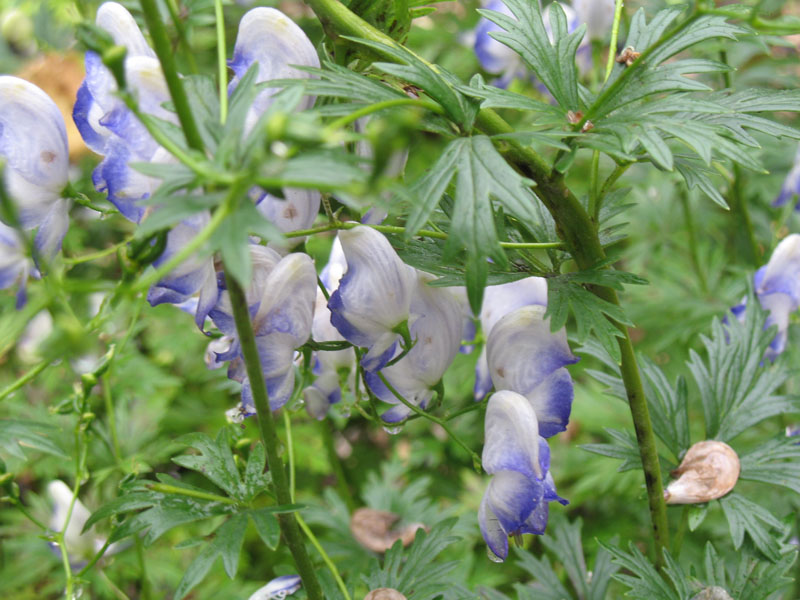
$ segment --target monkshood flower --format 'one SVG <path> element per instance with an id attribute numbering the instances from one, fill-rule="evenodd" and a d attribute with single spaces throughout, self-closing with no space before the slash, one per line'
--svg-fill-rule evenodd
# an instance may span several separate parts
<path id="1" fill-rule="evenodd" d="M 22 308 L 27 300 L 26 290 L 28 275 L 32 274 L 38 277 L 38 273 L 29 257 L 24 254 L 24 243 L 18 231 L 0 222 L 0 289 L 5 289 L 17 285 L 19 286 L 16 298 L 16 308 Z"/>
<path id="2" fill-rule="evenodd" d="M 481 326 L 484 336 L 488 338 L 495 324 L 507 314 L 519 308 L 530 305 L 547 306 L 547 286 L 546 279 L 538 277 L 529 277 L 520 280 L 486 288 L 480 315 Z M 484 346 L 476 364 L 476 376 L 474 388 L 474 397 L 476 401 L 482 400 L 491 389 L 493 385 L 486 356 L 486 347 Z"/>
<path id="3" fill-rule="evenodd" d="M 763 309 L 770 312 L 764 327 L 777 326 L 778 332 L 765 353 L 765 358 L 774 361 L 785 349 L 790 316 L 800 307 L 800 234 L 791 234 L 782 240 L 775 249 L 768 263 L 756 271 L 754 278 L 755 293 Z M 730 311 L 742 322 L 745 317 L 745 300 L 734 308 Z"/>
<path id="4" fill-rule="evenodd" d="M 58 108 L 51 98 L 37 86 L 20 78 L 3 75 L 0 79 L 0 162 L 4 163 L 2 184 L 14 202 L 20 227 L 24 230 L 37 230 L 34 240 L 35 249 L 41 257 L 49 261 L 59 249 L 68 227 L 69 202 L 61 197 L 68 182 L 69 157 L 65 124 Z M 23 246 L 21 238 L 6 227 L 0 233 L 0 248 L 4 255 L 0 260 L 0 287 L 7 287 L 20 279 L 25 270 L 21 256 Z"/>
<path id="5" fill-rule="evenodd" d="M 605 38 L 608 33 L 611 29 L 614 19 L 615 5 L 615 0 L 572 0 L 572 6 L 576 14 L 578 22 L 587 24 L 587 36 L 589 40 L 599 40 Z"/>
<path id="6" fill-rule="evenodd" d="M 797 202 L 795 206 L 795 210 L 800 210 L 800 145 L 798 147 L 793 166 L 787 175 L 784 181 L 779 194 L 773 203 L 773 206 L 781 206 L 790 201 L 796 197 L 798 198 Z"/>
<path id="7" fill-rule="evenodd" d="M 492 83 L 498 87 L 505 88 L 515 79 L 521 79 L 528 77 L 528 70 L 521 58 L 515 51 L 490 36 L 491 32 L 503 31 L 501 27 L 482 16 L 475 31 L 474 50 L 481 65 L 486 72 L 500 76 Z M 585 37 L 577 53 L 580 55 L 579 66 L 582 72 L 591 68 L 591 56 L 588 50 L 588 41 Z M 514 18 L 513 12 L 500 0 L 485 0 L 482 7 Z M 575 11 L 567 5 L 561 5 L 567 17 L 568 31 L 573 32 L 581 23 Z M 549 5 L 543 13 L 545 29 L 552 40 L 552 34 L 549 19 Z"/>
<path id="8" fill-rule="evenodd" d="M 254 188 L 250 195 L 256 195 L 255 200 L 258 211 L 266 219 L 271 222 L 283 233 L 311 228 L 319 212 L 321 194 L 316 190 L 292 188 L 283 188 L 284 198 L 278 198 L 258 188 Z"/>
<path id="9" fill-rule="evenodd" d="M 482 463 L 485 471 L 493 476 L 483 498 L 479 511 L 479 523 L 482 534 L 489 547 L 493 559 L 504 560 L 508 553 L 508 537 L 529 533 L 542 535 L 545 530 L 549 514 L 549 503 L 554 500 L 566 505 L 565 500 L 558 496 L 552 477 L 549 472 L 550 454 L 548 444 L 539 434 L 539 426 L 536 413 L 526 398 L 514 392 L 505 390 L 496 393 L 489 399 L 485 421 L 485 444 L 482 456 Z"/>
<path id="10" fill-rule="evenodd" d="M 188 312 L 194 315 L 197 327 L 203 330 L 205 320 L 212 308 L 216 305 L 218 298 L 217 276 L 212 259 L 192 256 L 179 265 L 149 290 L 147 298 L 152 307 L 164 303 L 175 304 L 182 307 L 186 306 Z M 155 268 L 168 261 L 198 234 L 208 223 L 210 216 L 208 212 L 200 212 L 179 223 L 168 233 L 164 252 L 154 263 Z M 193 297 L 198 291 L 200 296 L 195 301 Z"/>
<path id="11" fill-rule="evenodd" d="M 453 288 L 435 287 L 428 284 L 436 278 L 424 272 L 417 272 L 417 281 L 410 305 L 411 320 L 410 337 L 414 344 L 410 351 L 396 363 L 380 370 L 391 386 L 406 400 L 412 404 L 425 408 L 432 397 L 435 388 L 458 352 L 463 330 L 464 296 Z M 366 383 L 379 399 L 396 406 L 382 415 L 384 422 L 395 423 L 405 420 L 411 414 L 411 409 L 401 402 L 383 382 L 377 373 L 366 370 L 365 375 Z"/>
<path id="12" fill-rule="evenodd" d="M 284 575 L 274 579 L 251 595 L 249 600 L 281 600 L 293 594 L 299 590 L 302 584 L 301 578 L 296 575 Z"/>
<path id="13" fill-rule="evenodd" d="M 273 249 L 252 245 L 250 249 L 253 266 L 253 280 L 246 294 L 260 359 L 262 371 L 269 395 L 270 409 L 277 410 L 288 401 L 294 388 L 293 351 L 308 340 L 311 330 L 316 288 L 316 272 L 309 256 L 305 254 L 293 253 L 281 258 Z M 234 339 L 228 352 L 217 356 L 218 360 L 231 360 L 227 376 L 242 383 L 242 417 L 255 413 L 252 392 L 238 341 L 228 293 L 222 279 L 219 299 L 209 315 L 223 334 Z"/>
<path id="14" fill-rule="evenodd" d="M 340 232 L 339 236 L 347 264 L 347 270 L 340 281 L 339 288 L 331 295 L 328 306 L 331 312 L 331 322 L 346 340 L 357 346 L 369 349 L 362 359 L 362 365 L 366 370 L 373 371 L 380 369 L 394 356 L 400 339 L 399 330 L 408 321 L 411 298 L 417 283 L 414 269 L 404 264 L 385 237 L 380 233 L 367 226 L 360 226 Z"/>
<path id="15" fill-rule="evenodd" d="M 495 324 L 487 340 L 487 356 L 490 374 L 496 389 L 513 391 L 526 397 L 537 415 L 539 434 L 547 438 L 565 430 L 570 414 L 573 397 L 573 383 L 566 366 L 580 360 L 570 352 L 565 330 L 551 333 L 549 319 L 544 319 L 545 307 L 537 304 L 520 308 L 508 314 Z"/>

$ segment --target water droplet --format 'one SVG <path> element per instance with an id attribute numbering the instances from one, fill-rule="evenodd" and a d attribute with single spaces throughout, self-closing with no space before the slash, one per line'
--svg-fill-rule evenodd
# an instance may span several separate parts
<path id="1" fill-rule="evenodd" d="M 503 559 L 495 554 L 490 548 L 487 548 L 487 555 L 490 561 L 497 563 L 502 563 Z"/>
<path id="2" fill-rule="evenodd" d="M 403 428 L 402 426 L 389 427 L 385 426 L 383 428 L 387 433 L 391 435 L 395 435 L 401 432 Z"/>

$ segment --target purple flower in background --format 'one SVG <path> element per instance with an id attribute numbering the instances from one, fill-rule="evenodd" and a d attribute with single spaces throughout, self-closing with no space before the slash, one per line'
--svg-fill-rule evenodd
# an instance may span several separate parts
<path id="1" fill-rule="evenodd" d="M 539 425 L 539 433 L 546 438 L 565 430 L 570 414 L 573 396 L 573 382 L 565 366 L 576 363 L 579 359 L 571 353 L 564 329 L 556 333 L 551 333 L 549 319 L 543 319 L 545 307 L 537 304 L 520 308 L 506 315 L 493 328 L 487 340 L 487 356 L 490 374 L 496 389 L 513 391 L 526 397 L 535 411 Z"/>
<path id="2" fill-rule="evenodd" d="M 547 306 L 547 286 L 546 279 L 538 277 L 529 277 L 520 280 L 486 288 L 480 315 L 480 320 L 483 333 L 487 339 L 496 323 L 507 314 L 519 308 L 530 305 Z M 476 378 L 474 388 L 474 397 L 476 401 L 482 400 L 488 393 L 493 385 L 486 356 L 486 347 L 484 347 L 476 364 Z"/>
<path id="3" fill-rule="evenodd" d="M 465 298 L 457 288 L 435 287 L 428 284 L 436 278 L 424 272 L 417 272 L 417 283 L 409 306 L 410 336 L 414 344 L 410 351 L 395 364 L 379 370 L 392 387 L 405 399 L 412 404 L 425 408 L 432 397 L 435 388 L 458 352 L 462 335 Z M 368 385 L 379 399 L 396 406 L 382 415 L 384 421 L 392 423 L 402 421 L 412 412 L 389 389 L 375 372 L 365 371 L 365 378 Z"/>
<path id="4" fill-rule="evenodd" d="M 373 371 L 381 368 L 394 356 L 400 337 L 396 330 L 404 323 L 408 321 L 411 298 L 416 285 L 416 276 L 413 268 L 405 265 L 384 236 L 368 226 L 360 226 L 340 232 L 339 236 L 347 263 L 347 270 L 341 279 L 337 290 L 331 295 L 328 306 L 331 312 L 331 322 L 345 339 L 357 346 L 369 348 L 362 360 L 362 366 L 367 370 Z"/>
<path id="5" fill-rule="evenodd" d="M 16 300 L 16 308 L 22 308 L 27 300 L 27 278 L 31 274 L 38 278 L 38 273 L 29 257 L 24 253 L 24 242 L 17 230 L 0 223 L 0 289 L 5 289 L 19 284 Z"/>
<path id="6" fill-rule="evenodd" d="M 302 584 L 301 578 L 296 575 L 283 575 L 272 580 L 266 585 L 255 592 L 250 596 L 249 600 L 281 600 L 293 594 L 299 590 Z"/>
<path id="7" fill-rule="evenodd" d="M 768 263 L 756 271 L 754 278 L 755 293 L 763 309 L 770 312 L 764 327 L 777 326 L 778 332 L 765 353 L 765 358 L 772 361 L 785 350 L 790 315 L 800 308 L 800 234 L 791 234 L 782 240 L 775 249 Z M 742 322 L 745 317 L 745 301 L 730 309 L 734 316 Z"/>
<path id="8" fill-rule="evenodd" d="M 579 24 L 587 23 L 587 38 L 590 40 L 600 40 L 605 38 L 610 31 L 614 20 L 615 4 L 615 0 L 572 0 L 572 6 L 576 14 L 577 20 Z"/>
<path id="9" fill-rule="evenodd" d="M 549 472 L 550 454 L 547 442 L 540 436 L 536 412 L 526 398 L 512 391 L 499 391 L 489 399 L 485 421 L 485 442 L 482 458 L 483 469 L 493 476 L 482 500 L 478 515 L 481 532 L 493 556 L 498 560 L 505 560 L 508 553 L 508 537 L 527 533 L 544 534 L 549 514 L 549 502 L 558 501 L 563 504 L 568 503 L 557 495 L 553 479 Z"/>
<path id="10" fill-rule="evenodd" d="M 787 175 L 783 183 L 779 194 L 773 203 L 773 206 L 781 206 L 797 198 L 797 202 L 794 209 L 800 211 L 800 147 L 799 145 L 795 158 L 793 166 Z"/>

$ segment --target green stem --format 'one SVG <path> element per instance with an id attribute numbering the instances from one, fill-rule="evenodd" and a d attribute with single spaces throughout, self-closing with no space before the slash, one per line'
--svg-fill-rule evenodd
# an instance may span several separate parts
<path id="1" fill-rule="evenodd" d="M 114 456 L 118 465 L 121 465 L 122 457 L 116 423 L 114 405 L 111 390 L 110 377 L 108 371 L 103 377 L 103 382 L 102 380 L 104 402 L 107 416 L 112 443 Z"/>
<path id="2" fill-rule="evenodd" d="M 150 489 L 157 492 L 173 495 L 179 495 L 231 505 L 236 505 L 237 501 L 231 498 L 197 490 L 189 489 L 161 483 L 153 483 L 146 486 Z"/>
<path id="3" fill-rule="evenodd" d="M 464 442 L 460 438 L 452 429 L 446 420 L 442 419 L 431 414 L 405 399 L 386 378 L 382 372 L 378 371 L 378 376 L 393 396 L 413 412 L 421 417 L 439 425 L 446 431 L 449 436 L 471 456 L 476 471 L 480 472 L 481 468 L 481 461 L 479 456 Z"/>
<path id="4" fill-rule="evenodd" d="M 215 0 L 215 11 L 216 25 L 219 89 L 220 117 L 220 122 L 224 125 L 227 119 L 228 107 L 227 80 L 226 43 L 224 17 L 222 0 Z"/>
<path id="5" fill-rule="evenodd" d="M 706 277 L 699 259 L 696 235 L 691 209 L 689 202 L 688 191 L 683 191 L 680 195 L 688 237 L 690 253 L 693 266 L 697 276 L 702 291 L 704 295 L 708 296 L 709 290 Z"/>
<path id="6" fill-rule="evenodd" d="M 623 11 L 623 0 L 616 0 L 615 11 L 608 57 L 604 81 L 607 81 L 611 74 L 615 62 L 618 42 L 620 24 Z"/>
<path id="7" fill-rule="evenodd" d="M 103 556 L 111 544 L 111 537 L 110 534 L 103 545 L 95 554 L 89 562 L 79 571 L 77 575 L 79 578 L 84 576 Z"/>
<path id="8" fill-rule="evenodd" d="M 140 0 L 141 5 L 146 23 L 151 36 L 155 52 L 159 60 L 176 113 L 188 145 L 193 149 L 204 152 L 204 145 L 199 130 L 192 114 L 188 99 L 177 71 L 173 49 L 156 5 L 156 0 Z"/>
<path id="9" fill-rule="evenodd" d="M 278 452 L 278 438 L 272 414 L 270 410 L 267 391 L 252 325 L 245 293 L 233 276 L 226 270 L 225 274 L 235 323 L 257 413 L 258 424 L 266 452 L 276 498 L 279 504 L 291 504 L 291 495 L 284 466 Z M 294 513 L 278 514 L 279 525 L 291 552 L 309 600 L 322 600 L 323 596 L 314 569 L 304 545 L 302 536 Z"/>
<path id="10" fill-rule="evenodd" d="M 143 543 L 140 537 L 135 536 L 135 543 L 138 561 L 140 568 L 141 590 L 141 600 L 151 600 L 152 596 L 151 588 L 147 572 L 146 559 L 144 551 Z"/>
<path id="11" fill-rule="evenodd" d="M 336 485 L 339 492 L 346 504 L 349 511 L 352 512 L 358 507 L 352 495 L 344 467 L 335 449 L 334 439 L 331 431 L 333 424 L 330 419 L 326 418 L 318 422 L 318 426 L 331 470 L 332 470 L 336 479 Z"/>
<path id="12" fill-rule="evenodd" d="M 193 74 L 198 74 L 198 69 L 191 46 L 189 44 L 185 26 L 180 16 L 176 0 L 164 0 L 178 35 L 179 41 L 184 50 L 190 70 Z"/>
<path id="13" fill-rule="evenodd" d="M 396 98 L 398 99 L 387 100 L 369 105 L 341 117 L 335 120 L 325 127 L 323 134 L 323 138 L 328 135 L 363 117 L 382 110 L 398 106 L 413 106 L 427 109 L 438 114 L 443 114 L 444 110 L 439 105 L 429 101 L 410 98 Z"/>
<path id="14" fill-rule="evenodd" d="M 297 523 L 313 545 L 332 574 L 343 595 L 346 600 L 351 600 L 349 593 L 335 565 L 325 551 L 312 531 L 299 514 L 296 514 Z M 294 485 L 295 477 L 295 466 L 291 420 L 287 411 L 283 411 L 286 434 L 289 465 L 290 491 L 292 503 L 295 501 L 295 489 Z"/>
<path id="15" fill-rule="evenodd" d="M 134 239 L 132 238 L 127 238 L 120 242 L 102 250 L 74 257 L 64 257 L 63 262 L 68 265 L 75 265 L 99 259 L 115 253 L 121 248 Z"/>
<path id="16" fill-rule="evenodd" d="M 132 287 L 132 292 L 136 293 L 144 291 L 157 282 L 189 258 L 194 256 L 201 246 L 205 244 L 222 224 L 231 211 L 226 202 L 216 210 L 207 224 L 200 232 L 168 260 L 155 269 L 142 276 Z"/>
<path id="17" fill-rule="evenodd" d="M 745 244 L 736 243 L 737 247 L 741 245 L 745 245 L 747 258 L 751 265 L 756 268 L 761 267 L 761 252 L 756 237 L 748 206 L 742 190 L 742 179 L 741 170 L 738 165 L 734 165 L 729 198 L 732 212 L 735 217 L 739 222 L 739 227 L 736 233 L 745 237 Z"/>
<path id="18" fill-rule="evenodd" d="M 43 361 L 31 369 L 1 391 L 0 392 L 0 401 L 5 399 L 19 389 L 34 379 L 52 363 L 49 361 Z"/>
<path id="19" fill-rule="evenodd" d="M 688 526 L 689 512 L 691 505 L 684 505 L 681 515 L 681 519 L 678 528 L 678 530 L 673 540 L 671 554 L 676 560 L 679 558 L 683 540 Z"/>
<path id="20" fill-rule="evenodd" d="M 32 514 L 22 503 L 22 502 L 16 499 L 10 499 L 9 502 L 14 506 L 29 520 L 33 523 L 43 531 L 47 531 L 49 528 Z"/>
<path id="21" fill-rule="evenodd" d="M 599 170 L 600 152 L 596 149 L 593 153 L 590 174 L 589 191 L 588 198 L 589 196 L 588 210 L 590 217 L 599 214 L 599 182 Z"/>

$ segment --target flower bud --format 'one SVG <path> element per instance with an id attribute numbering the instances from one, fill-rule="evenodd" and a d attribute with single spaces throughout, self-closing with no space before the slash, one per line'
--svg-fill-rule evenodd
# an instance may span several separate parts
<path id="1" fill-rule="evenodd" d="M 738 479 L 740 472 L 740 461 L 735 451 L 725 443 L 713 440 L 697 442 L 687 452 L 678 468 L 671 473 L 676 479 L 669 484 L 664 493 L 666 504 L 689 504 L 702 503 L 722 497 L 732 490 Z"/>

